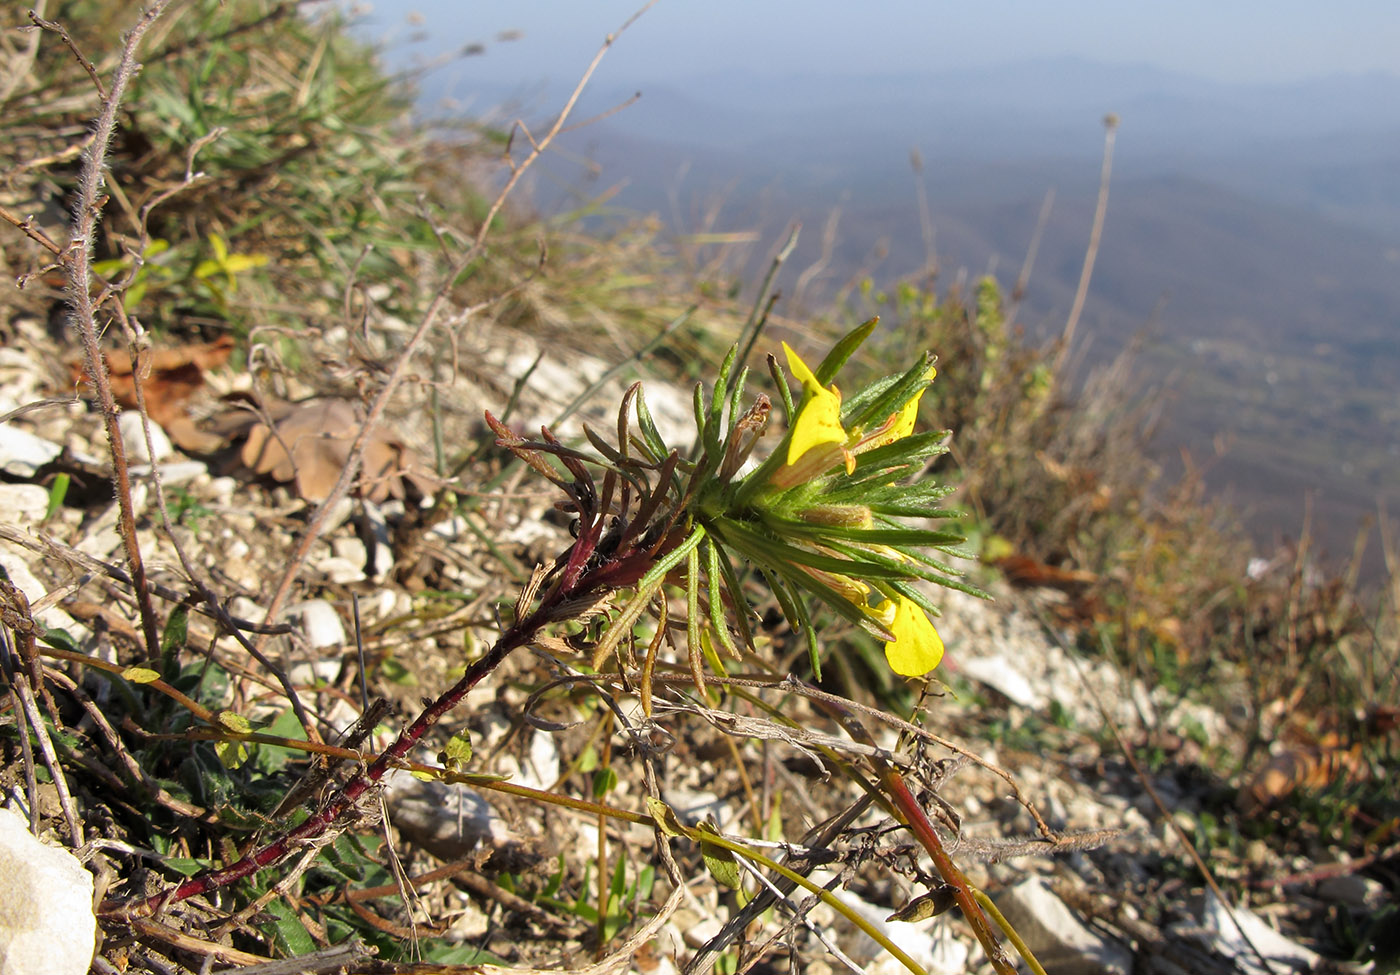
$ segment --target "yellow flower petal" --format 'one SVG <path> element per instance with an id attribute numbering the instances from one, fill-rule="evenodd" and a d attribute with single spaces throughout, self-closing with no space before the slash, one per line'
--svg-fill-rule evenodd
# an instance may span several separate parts
<path id="1" fill-rule="evenodd" d="M 917 417 L 918 406 L 926 386 L 908 400 L 897 413 L 891 415 L 891 418 L 862 443 L 859 449 L 863 450 L 887 445 L 910 435 L 913 431 Z M 928 382 L 932 380 L 936 374 L 936 369 L 930 366 L 927 377 Z"/>
<path id="2" fill-rule="evenodd" d="M 821 386 L 815 375 L 787 344 L 783 343 L 790 371 L 803 384 L 804 396 L 795 418 L 789 442 L 787 464 L 792 465 L 811 449 L 827 444 L 844 444 L 848 436 L 840 421 L 841 399 L 839 392 L 834 385 L 829 388 Z"/>
<path id="3" fill-rule="evenodd" d="M 922 676 L 937 667 L 943 656 L 944 646 L 941 638 L 921 607 L 904 597 L 898 597 L 895 601 L 893 622 L 888 626 L 895 639 L 886 643 L 885 652 L 890 668 L 902 676 L 915 677 Z M 890 599 L 876 609 L 883 610 Z"/>
<path id="4" fill-rule="evenodd" d="M 924 390 L 920 391 L 906 403 L 899 412 L 893 429 L 891 442 L 907 437 L 913 430 L 916 421 L 919 403 Z"/>

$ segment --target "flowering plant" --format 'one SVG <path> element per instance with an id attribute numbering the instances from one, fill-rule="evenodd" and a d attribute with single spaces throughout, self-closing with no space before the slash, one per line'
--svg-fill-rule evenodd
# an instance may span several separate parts
<path id="1" fill-rule="evenodd" d="M 909 520 L 945 519 L 951 513 L 937 505 L 950 489 L 920 480 L 929 458 L 946 451 L 946 432 L 914 433 L 920 397 L 937 373 L 927 352 L 901 374 L 878 380 L 847 399 L 832 381 L 879 321 L 870 320 L 841 339 L 814 371 L 784 342 L 788 371 L 802 386 L 796 401 L 773 356 L 769 361 L 788 421 L 786 434 L 767 459 L 743 474 L 740 466 L 758 439 L 770 408 L 766 397 L 730 420 L 725 437 L 718 436 L 722 390 L 728 389 L 732 415 L 744 382 L 742 371 L 731 384 L 732 357 L 725 364 L 707 415 L 696 409 L 703 451 L 695 472 L 700 479 L 692 509 L 695 523 L 705 528 L 709 563 L 719 563 L 721 581 L 735 578 L 730 553 L 743 557 L 765 577 L 791 624 L 806 634 L 815 674 L 821 674 L 816 633 L 804 595 L 813 596 L 839 615 L 883 640 L 889 666 L 901 676 L 920 677 L 938 666 L 944 646 L 931 620 L 938 612 L 918 583 L 929 582 L 971 591 L 942 556 L 954 555 L 962 537 L 954 532 L 918 526 Z M 728 597 L 742 606 L 732 585 Z"/>
<path id="2" fill-rule="evenodd" d="M 669 582 L 684 589 L 686 642 L 693 680 L 704 689 L 704 663 L 723 671 L 717 647 L 736 657 L 753 644 L 742 564 L 753 568 L 768 583 L 789 622 L 806 635 L 815 673 L 821 670 L 810 598 L 884 641 L 888 663 L 899 675 L 921 677 L 940 663 L 944 646 L 929 617 L 938 613 L 919 584 L 929 582 L 974 592 L 940 556 L 955 555 L 960 536 L 919 524 L 950 514 L 937 506 L 948 490 L 921 479 L 928 459 L 945 451 L 945 433 L 914 433 L 919 398 L 934 377 L 933 358 L 926 353 L 902 373 L 879 380 L 845 398 L 833 380 L 878 323 L 873 319 L 840 340 L 814 370 L 785 345 L 787 368 L 802 388 L 796 400 L 774 355 L 768 361 L 787 422 L 786 432 L 767 458 L 751 465 L 750 456 L 763 437 L 774 405 L 764 394 L 740 410 L 747 370 L 735 368 L 739 347 L 731 350 L 708 397 L 702 385 L 694 393 L 697 441 L 685 458 L 662 440 L 637 383 L 622 400 L 615 443 L 584 427 L 595 454 L 564 444 L 543 428 L 540 440 L 525 440 L 487 413 L 498 443 L 557 485 L 567 498 L 558 507 L 577 516 L 573 542 L 558 558 L 538 567 L 522 589 L 496 641 L 383 750 L 299 825 L 223 868 L 188 880 L 166 893 L 113 909 L 138 913 L 215 890 L 278 862 L 353 816 L 356 805 L 392 768 L 399 767 L 432 727 L 515 650 L 523 646 L 578 646 L 546 635 L 556 625 L 583 626 L 582 638 L 593 643 L 595 670 L 614 652 L 636 673 L 632 641 L 640 618 L 650 610 L 661 620 L 640 667 L 640 702 L 651 713 L 651 679 L 660 649 L 671 637 L 663 586 Z M 886 770 L 886 789 L 911 823 L 922 817 L 895 770 Z M 923 842 L 938 850 L 931 832 Z"/>

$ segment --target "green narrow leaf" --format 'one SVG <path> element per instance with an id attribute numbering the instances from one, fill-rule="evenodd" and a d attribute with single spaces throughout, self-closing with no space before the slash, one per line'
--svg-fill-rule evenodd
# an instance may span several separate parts
<path id="1" fill-rule="evenodd" d="M 183 604 L 179 604 L 172 610 L 162 634 L 160 643 L 162 664 L 162 668 L 166 676 L 172 678 L 177 674 L 178 654 L 186 645 L 188 634 L 188 626 L 189 608 Z"/>
<path id="2" fill-rule="evenodd" d="M 724 610 L 722 595 L 724 581 L 721 570 L 717 545 L 709 538 L 703 546 L 707 560 L 706 579 L 708 586 L 708 603 L 710 624 L 724 650 L 736 659 L 741 656 L 729 633 L 727 616 Z M 741 619 L 746 608 L 736 600 L 734 606 L 734 616 Z"/>
<path id="3" fill-rule="evenodd" d="M 636 403 L 638 422 L 645 442 L 654 455 L 652 459 L 658 461 L 668 455 L 670 451 L 655 424 L 654 419 L 646 404 L 643 390 L 639 387 L 637 392 Z"/>
<path id="4" fill-rule="evenodd" d="M 840 370 L 864 341 L 868 338 L 880 321 L 877 316 L 859 325 L 836 343 L 814 372 L 819 383 L 824 386 L 829 385 Z"/>
<path id="5" fill-rule="evenodd" d="M 133 666 L 122 671 L 120 676 L 124 679 L 136 684 L 147 684 L 160 679 L 161 675 L 156 671 L 146 667 Z"/>
<path id="6" fill-rule="evenodd" d="M 48 628 L 43 633 L 42 640 L 51 647 L 74 653 L 83 653 L 82 649 L 70 634 L 60 628 Z"/>
<path id="7" fill-rule="evenodd" d="M 733 385 L 733 389 L 730 395 L 728 403 L 728 410 L 730 429 L 726 434 L 732 431 L 734 425 L 743 412 L 741 408 L 742 393 L 749 374 L 749 369 L 745 365 L 739 371 Z"/>
<path id="8" fill-rule="evenodd" d="M 921 359 L 871 403 L 862 409 L 859 404 L 853 405 L 848 415 L 852 426 L 862 426 L 881 423 L 891 414 L 899 410 L 920 391 L 930 384 L 929 373 L 932 367 L 933 357 L 925 352 Z"/>
<path id="9" fill-rule="evenodd" d="M 704 841 L 703 835 L 700 841 L 702 857 L 708 870 L 717 883 L 731 889 L 738 889 L 740 885 L 740 868 L 733 852 L 725 847 Z M 702 823 L 698 826 L 701 834 L 718 835 L 717 829 L 709 823 Z"/>
<path id="10" fill-rule="evenodd" d="M 791 427 L 795 410 L 790 388 L 776 356 L 769 354 L 767 360 L 771 377 L 780 396 L 784 411 L 783 423 L 784 427 Z"/>
<path id="11" fill-rule="evenodd" d="M 697 432 L 694 446 L 697 448 L 704 443 L 707 426 L 703 383 L 697 382 L 693 394 L 693 402 L 694 416 Z"/>
<path id="12" fill-rule="evenodd" d="M 595 799 L 602 799 L 617 786 L 618 776 L 615 770 L 610 766 L 595 769 L 592 779 L 592 794 Z"/>
<path id="13" fill-rule="evenodd" d="M 609 888 L 609 903 L 611 904 L 621 900 L 626 890 L 626 867 L 627 861 L 625 857 L 619 857 L 615 865 Z"/>
<path id="14" fill-rule="evenodd" d="M 281 899 L 273 899 L 263 909 L 276 918 L 271 934 L 276 945 L 285 957 L 293 958 L 316 951 L 316 944 L 305 927 L 292 910 Z"/>
<path id="15" fill-rule="evenodd" d="M 51 519 L 63 504 L 71 482 L 70 474 L 60 473 L 55 476 L 49 490 L 48 501 L 44 520 Z"/>

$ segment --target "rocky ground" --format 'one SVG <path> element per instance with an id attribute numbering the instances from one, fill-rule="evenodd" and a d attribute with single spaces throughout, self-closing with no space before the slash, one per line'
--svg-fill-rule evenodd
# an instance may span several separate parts
<path id="1" fill-rule="evenodd" d="M 975 883 L 990 893 L 1051 972 L 1283 972 L 1321 969 L 1319 921 L 1373 910 L 1383 893 L 1373 881 L 1284 856 L 1260 840 L 1242 850 L 1212 849 L 1209 826 L 1235 804 L 1234 788 L 1211 772 L 1211 756 L 1232 747 L 1232 716 L 1126 679 L 1102 658 L 1079 654 L 1061 591 L 1016 589 L 980 575 L 995 600 L 943 593 L 944 685 L 924 702 L 925 726 L 966 752 L 900 739 L 892 726 L 871 725 L 878 743 L 937 773 L 951 851 Z M 568 528 L 539 479 L 515 474 L 478 488 L 482 502 L 426 518 L 415 483 L 340 504 L 306 561 L 268 649 L 329 735 L 350 725 L 363 709 L 360 674 L 397 709 L 370 737 L 377 745 L 493 636 L 497 608 L 532 565 L 568 546 Z M 470 732 L 472 773 L 506 775 L 512 783 L 640 808 L 647 761 L 664 798 L 683 820 L 754 839 L 774 823 L 772 855 L 860 797 L 848 780 L 827 773 L 811 739 L 777 737 L 761 712 L 734 698 L 715 709 L 682 688 L 668 689 L 650 720 L 633 695 L 607 681 L 586 690 L 567 661 L 522 650 L 445 721 L 418 759 L 433 763 L 453 733 Z M 420 887 L 417 918 L 423 938 L 483 948 L 513 966 L 583 969 L 596 960 L 596 919 L 569 904 L 587 903 L 586 872 L 602 850 L 636 894 L 610 944 L 615 950 L 672 892 L 664 876 L 643 892 L 642 868 L 655 862 L 655 833 L 642 825 L 600 825 L 599 817 L 479 788 L 400 775 L 386 791 L 387 834 L 405 876 L 418 877 L 446 864 L 473 864 Z M 41 627 L 62 629 L 81 652 L 125 666 L 139 661 L 138 615 L 117 570 L 123 560 L 101 416 L 74 391 L 73 350 L 56 342 L 39 320 L 19 318 L 1 326 L 0 425 L 0 563 Z M 148 445 L 135 410 L 122 415 L 140 543 L 163 617 L 192 591 L 189 565 L 237 619 L 260 622 L 313 509 L 302 481 L 247 462 L 246 427 L 211 450 L 183 452 L 155 425 Z M 70 762 L 66 782 L 86 829 L 80 844 L 52 801 L 33 809 L 18 751 L 6 745 L 5 805 L 37 823 L 51 844 L 71 847 L 114 898 L 140 893 L 144 867 L 162 860 L 138 819 L 183 837 L 169 856 L 206 857 L 208 830 L 229 819 L 221 797 L 140 792 L 127 777 L 108 781 Z M 877 808 L 857 817 L 813 874 L 930 972 L 991 971 L 956 911 L 912 923 L 885 919 L 923 890 L 903 836 Z M 517 379 L 534 368 L 511 423 L 528 430 L 558 414 L 605 366 L 573 354 L 544 356 L 526 335 L 492 335 L 482 354 L 439 385 L 436 396 L 452 442 L 481 441 L 480 410 L 503 410 Z M 623 961 L 649 975 L 741 960 L 716 939 L 739 905 L 679 843 L 686 883 L 673 914 Z M 795 895 L 742 936 L 750 948 L 781 931 L 801 970 L 894 973 L 903 967 L 829 907 Z M 90 763 L 115 767 L 140 743 L 142 716 L 81 664 L 48 658 L 70 687 L 86 688 L 116 729 L 105 739 L 93 715 L 62 701 L 74 737 L 65 747 Z M 184 653 L 193 662 L 208 654 L 230 675 L 226 703 L 255 724 L 274 723 L 287 707 L 278 687 L 204 616 L 192 615 Z M 199 948 L 104 925 L 97 970 L 159 970 L 151 960 L 198 969 Z M 226 366 L 199 371 L 200 390 L 181 405 L 200 425 L 230 396 L 252 389 L 249 373 Z M 386 435 L 407 465 L 434 452 L 421 398 L 395 410 Z M 690 396 L 650 383 L 645 392 L 664 435 L 683 441 Z M 764 692 L 810 732 L 840 737 L 801 697 Z M 623 386 L 614 379 L 590 399 L 589 421 L 607 430 Z M 1193 840 L 1227 893 L 1223 904 L 1183 850 Z M 404 915 L 381 905 L 375 920 L 396 938 L 411 937 Z M 156 464 L 174 532 L 163 530 L 149 471 Z M 1047 842 L 999 767 L 1063 842 Z M 313 392 L 280 375 L 278 392 L 290 402 Z M 1136 754 L 1154 758 L 1142 772 L 1126 759 L 1112 728 Z M 789 963 L 781 949 L 759 962 L 769 971 Z M 51 505 L 58 474 L 71 484 L 61 504 Z M 596 769 L 610 763 L 617 776 L 599 789 Z M 467 475 L 500 472 L 485 461 Z M 543 895 L 556 871 L 564 886 Z"/>

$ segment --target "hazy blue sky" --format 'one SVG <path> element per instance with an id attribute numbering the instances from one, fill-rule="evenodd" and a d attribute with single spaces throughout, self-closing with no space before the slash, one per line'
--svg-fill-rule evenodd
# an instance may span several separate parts
<path id="1" fill-rule="evenodd" d="M 660 81 L 740 68 L 769 73 L 875 74 L 996 64 L 1025 58 L 1074 56 L 1109 62 L 1140 62 L 1217 80 L 1278 82 L 1356 71 L 1400 72 L 1400 3 L 1390 0 L 1179 0 L 1145 3 L 1122 0 L 993 0 L 957 3 L 915 0 L 661 0 L 638 21 L 607 58 L 600 82 Z M 453 69 L 453 75 L 511 86 L 573 80 L 604 38 L 640 7 L 639 0 L 375 0 L 368 24 L 371 36 L 396 48 L 416 30 L 426 33 L 416 51 L 446 51 L 479 41 L 487 52 Z M 501 44 L 496 36 L 511 29 L 523 32 L 519 40 Z M 408 23 L 411 10 L 422 16 L 420 27 Z"/>

